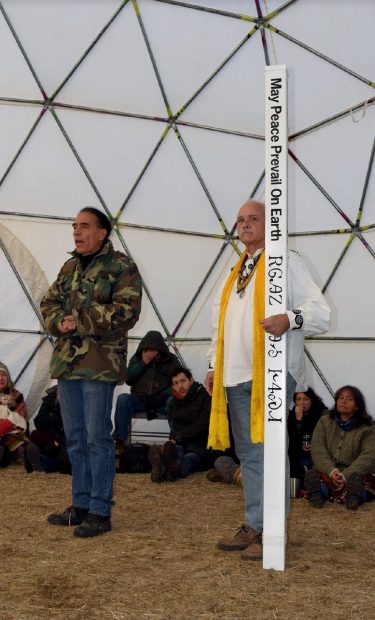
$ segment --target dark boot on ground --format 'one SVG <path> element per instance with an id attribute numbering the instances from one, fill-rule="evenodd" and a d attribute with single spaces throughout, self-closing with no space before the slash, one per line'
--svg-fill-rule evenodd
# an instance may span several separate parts
<path id="1" fill-rule="evenodd" d="M 168 440 L 164 445 L 162 452 L 162 460 L 165 466 L 166 472 L 174 479 L 179 478 L 180 462 L 179 460 L 177 448 L 174 442 Z"/>
<path id="2" fill-rule="evenodd" d="M 206 476 L 207 480 L 208 480 L 211 482 L 224 482 L 222 475 L 215 469 L 211 469 L 207 471 Z"/>
<path id="3" fill-rule="evenodd" d="M 48 522 L 53 525 L 64 526 L 73 526 L 80 525 L 84 520 L 88 514 L 88 509 L 70 506 L 64 512 L 58 513 L 53 513 L 48 516 L 47 519 Z"/>
<path id="4" fill-rule="evenodd" d="M 362 502 L 361 498 L 364 486 L 360 475 L 354 473 L 348 477 L 346 485 L 347 489 L 345 501 L 347 510 L 357 510 Z"/>
<path id="5" fill-rule="evenodd" d="M 41 453 L 39 447 L 33 443 L 29 443 L 24 449 L 24 466 L 28 472 L 44 472 L 41 462 Z"/>
<path id="6" fill-rule="evenodd" d="M 304 482 L 305 489 L 307 492 L 309 501 L 314 508 L 322 508 L 324 504 L 324 498 L 321 492 L 321 486 L 320 479 L 317 473 L 313 470 L 309 470 L 306 474 Z"/>
<path id="7" fill-rule="evenodd" d="M 77 526 L 74 530 L 74 535 L 78 537 L 93 537 L 104 534 L 106 532 L 111 531 L 111 520 L 110 516 L 105 516 L 99 515 L 92 513 L 87 513 L 87 515 L 80 525 Z"/>
<path id="8" fill-rule="evenodd" d="M 161 445 L 153 444 L 149 449 L 148 455 L 149 461 L 151 465 L 151 470 L 150 477 L 152 482 L 156 483 L 160 483 L 164 480 L 165 468 L 161 456 Z"/>

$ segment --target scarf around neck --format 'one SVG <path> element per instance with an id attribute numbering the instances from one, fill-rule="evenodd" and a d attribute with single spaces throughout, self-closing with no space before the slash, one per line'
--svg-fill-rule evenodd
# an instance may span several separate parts
<path id="1" fill-rule="evenodd" d="M 264 331 L 260 325 L 260 321 L 264 319 L 265 305 L 265 255 L 263 251 L 256 266 L 257 271 L 255 279 L 253 313 L 253 342 L 252 387 L 250 408 L 251 414 L 250 436 L 253 443 L 263 443 L 264 435 L 264 356 L 265 342 Z M 224 327 L 226 311 L 232 289 L 243 263 L 248 254 L 244 252 L 230 274 L 224 286 L 221 297 L 218 330 L 218 336 L 210 421 L 208 447 L 215 449 L 224 450 L 230 446 L 229 426 L 227 412 L 227 406 L 223 381 L 224 353 Z"/>

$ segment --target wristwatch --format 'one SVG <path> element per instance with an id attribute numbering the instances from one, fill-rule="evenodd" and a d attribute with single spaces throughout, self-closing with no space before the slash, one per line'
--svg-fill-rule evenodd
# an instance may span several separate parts
<path id="1" fill-rule="evenodd" d="M 301 329 L 303 324 L 303 317 L 300 309 L 292 309 L 292 313 L 293 312 L 295 316 L 294 317 L 295 327 L 292 329 Z"/>

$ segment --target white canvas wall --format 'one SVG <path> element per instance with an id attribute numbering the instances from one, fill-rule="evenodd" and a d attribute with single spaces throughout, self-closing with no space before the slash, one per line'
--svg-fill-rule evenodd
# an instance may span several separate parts
<path id="1" fill-rule="evenodd" d="M 374 415 L 375 388 L 372 378 L 374 342 L 375 173 L 373 168 L 375 113 L 373 28 L 375 4 L 369 0 L 348 1 L 298 0 L 288 2 L 243 0 L 197 0 L 190 2 L 151 0 L 126 1 L 112 0 L 0 0 L 0 260 L 3 288 L 0 310 L 0 359 L 9 365 L 33 412 L 48 380 L 48 358 L 51 347 L 37 316 L 41 288 L 52 282 L 71 248 L 71 220 L 82 206 L 89 204 L 105 210 L 114 221 L 113 242 L 135 258 L 146 286 L 141 319 L 131 334 L 130 355 L 147 329 L 160 329 L 201 381 L 205 375 L 212 299 L 215 288 L 236 256 L 229 240 L 237 209 L 251 195 L 263 199 L 264 137 L 264 64 L 287 64 L 289 79 L 289 222 L 290 246 L 302 253 L 333 309 L 332 330 L 322 338 L 306 342 L 309 381 L 330 406 L 332 391 L 347 382 L 359 386 L 367 397 L 370 412 Z"/>

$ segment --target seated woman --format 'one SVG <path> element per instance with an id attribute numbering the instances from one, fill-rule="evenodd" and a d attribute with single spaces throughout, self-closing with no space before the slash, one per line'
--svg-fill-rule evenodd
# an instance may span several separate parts
<path id="1" fill-rule="evenodd" d="M 287 425 L 288 429 L 289 443 L 288 451 L 290 464 L 290 474 L 292 478 L 297 478 L 304 477 L 306 470 L 311 469 L 313 464 L 311 456 L 311 438 L 315 427 L 322 414 L 327 408 L 320 397 L 319 397 L 310 386 L 306 392 L 296 392 L 293 397 L 294 405 L 293 409 L 289 411 Z"/>
<path id="2" fill-rule="evenodd" d="M 5 467 L 13 460 L 18 460 L 19 449 L 27 443 L 26 430 L 27 432 L 27 413 L 26 408 L 22 394 L 14 388 L 9 371 L 6 365 L 0 362 L 0 466 Z"/>
<path id="3" fill-rule="evenodd" d="M 360 504 L 373 498 L 375 493 L 375 431 L 374 420 L 367 414 L 364 397 L 358 388 L 346 384 L 335 393 L 335 405 L 328 415 L 322 416 L 316 426 L 312 438 L 311 451 L 314 464 L 313 469 L 307 472 L 305 478 L 305 488 L 308 493 L 309 499 L 313 507 L 321 508 L 327 499 L 341 503 L 345 503 L 347 508 L 351 510 L 357 510 Z"/>

